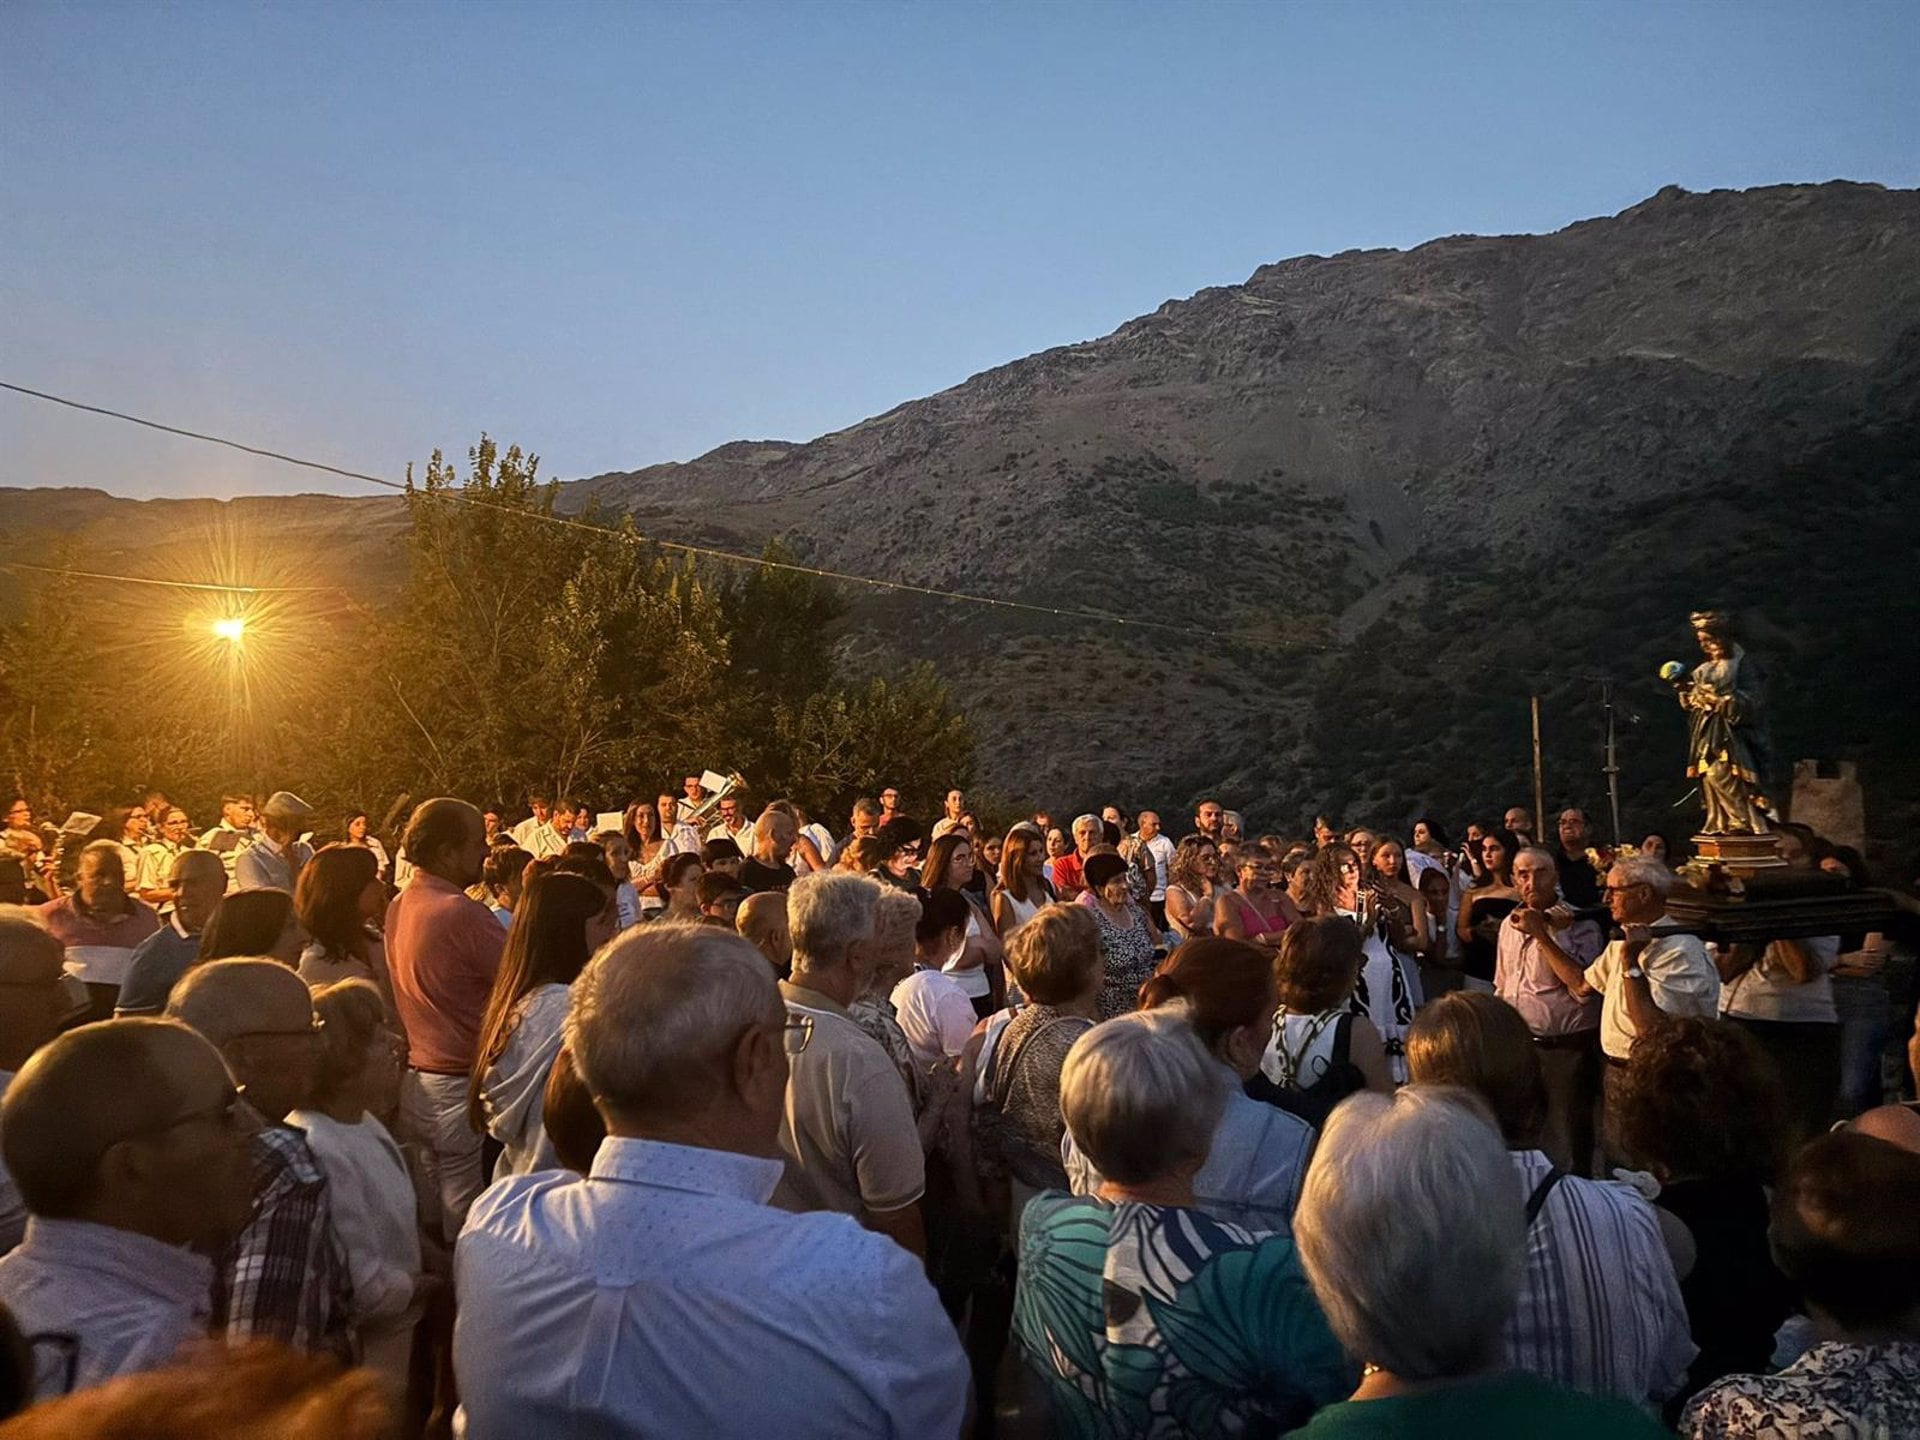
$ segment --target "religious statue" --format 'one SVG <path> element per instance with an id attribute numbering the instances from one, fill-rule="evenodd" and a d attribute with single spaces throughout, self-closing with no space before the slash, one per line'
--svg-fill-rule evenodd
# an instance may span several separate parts
<path id="1" fill-rule="evenodd" d="M 1689 619 L 1705 659 L 1688 674 L 1682 663 L 1672 660 L 1661 668 L 1661 677 L 1674 685 L 1679 703 L 1689 716 L 1688 776 L 1698 781 L 1705 809 L 1705 835 L 1760 835 L 1770 833 L 1775 815 L 1763 789 L 1769 760 L 1761 677 L 1758 667 L 1733 638 L 1730 617 L 1719 609 L 1693 612 Z"/>

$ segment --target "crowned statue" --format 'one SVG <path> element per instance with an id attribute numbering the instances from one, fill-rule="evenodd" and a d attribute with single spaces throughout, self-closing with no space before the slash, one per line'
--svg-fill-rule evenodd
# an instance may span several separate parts
<path id="1" fill-rule="evenodd" d="M 1688 617 L 1705 659 L 1690 672 L 1677 660 L 1663 665 L 1660 676 L 1674 686 L 1679 703 L 1689 716 L 1688 776 L 1698 781 L 1705 809 L 1704 835 L 1767 835 L 1776 816 L 1763 790 L 1771 754 L 1766 732 L 1762 678 L 1758 667 L 1733 637 L 1730 616 L 1721 610 L 1702 610 Z"/>

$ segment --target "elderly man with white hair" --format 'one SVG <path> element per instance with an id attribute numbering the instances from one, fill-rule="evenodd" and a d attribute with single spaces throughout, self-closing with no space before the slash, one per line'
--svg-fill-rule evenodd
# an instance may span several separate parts
<path id="1" fill-rule="evenodd" d="M 715 928 L 665 923 L 626 932 L 597 956 L 574 984 L 567 1048 L 608 1130 L 586 1178 L 557 1170 L 496 1183 L 473 1207 L 457 1248 L 455 1366 L 473 1440 L 539 1435 L 769 1437 L 955 1437 L 966 1413 L 968 1371 L 957 1338 L 914 1256 L 838 1214 L 790 1214 L 768 1204 L 783 1172 L 779 1142 L 791 1052 L 808 1050 L 813 1020 L 784 1008 L 764 958 L 747 942 Z"/>
<path id="2" fill-rule="evenodd" d="M 1654 932 L 1667 922 L 1666 897 L 1678 880 L 1672 871 L 1653 856 L 1631 855 L 1615 861 L 1602 892 L 1623 938 L 1611 942 L 1583 975 L 1589 993 L 1601 994 L 1600 1042 L 1603 1053 L 1603 1106 L 1611 1115 L 1636 1037 L 1674 1017 L 1716 1017 L 1722 981 L 1701 939 L 1687 934 Z"/>
<path id="3" fill-rule="evenodd" d="M 1117 1435 L 1284 1433 L 1349 1389 L 1352 1374 L 1305 1282 L 1290 1235 L 1253 1233 L 1196 1209 L 1195 1186 L 1226 1098 L 1228 1080 L 1183 1015 L 1160 1008 L 1116 1017 L 1081 1034 L 1062 1067 L 1060 1104 L 1070 1141 L 1099 1170 L 1100 1184 L 1090 1197 L 1043 1192 L 1022 1211 L 1014 1335 L 1028 1365 L 1045 1384 L 1060 1430 Z M 1189 1406 L 1202 1393 L 1209 1422 L 1202 1431 Z"/>
<path id="4" fill-rule="evenodd" d="M 1525 1210 L 1503 1142 L 1479 1103 L 1460 1089 L 1414 1085 L 1390 1097 L 1370 1092 L 1353 1095 L 1334 1111 L 1324 1131 L 1294 1221 L 1301 1259 L 1335 1335 L 1365 1368 L 1350 1401 L 1324 1409 L 1295 1434 L 1308 1440 L 1357 1440 L 1361 1437 L 1475 1437 L 1490 1440 L 1550 1435 L 1559 1440 L 1649 1440 L 1668 1433 L 1627 1401 L 1572 1392 L 1527 1373 L 1502 1369 L 1502 1336 L 1521 1284 L 1524 1266 Z"/>
<path id="5" fill-rule="evenodd" d="M 919 1255 L 925 1254 L 925 1233 L 919 1203 L 925 1188 L 925 1162 L 907 1086 L 889 1055 L 854 1019 L 848 1009 L 867 990 L 873 966 L 870 953 L 881 887 L 864 877 L 841 872 L 817 872 L 797 879 L 788 893 L 788 916 L 793 948 L 792 978 L 779 986 L 790 1011 L 806 1029 L 806 1042 L 793 1057 L 780 1138 L 788 1162 L 777 1200 L 792 1210 L 839 1210 Z"/>

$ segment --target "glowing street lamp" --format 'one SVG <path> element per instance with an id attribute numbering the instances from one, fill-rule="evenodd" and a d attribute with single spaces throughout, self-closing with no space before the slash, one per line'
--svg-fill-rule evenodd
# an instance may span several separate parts
<path id="1" fill-rule="evenodd" d="M 243 617 L 230 616 L 217 619 L 212 623 L 212 632 L 219 639 L 237 644 L 244 636 L 246 625 Z"/>

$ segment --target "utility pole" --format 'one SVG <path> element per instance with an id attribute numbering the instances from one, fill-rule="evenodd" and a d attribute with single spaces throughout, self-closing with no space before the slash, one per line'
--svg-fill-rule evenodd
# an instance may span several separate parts
<path id="1" fill-rule="evenodd" d="M 1540 697 L 1536 694 L 1531 697 L 1533 781 L 1534 789 L 1534 823 L 1536 831 L 1536 842 L 1545 831 L 1544 790 L 1541 725 Z"/>
<path id="2" fill-rule="evenodd" d="M 1602 690 L 1605 731 L 1605 761 L 1603 772 L 1607 778 L 1613 846 L 1617 852 L 1622 843 L 1619 789 L 1620 768 L 1617 761 L 1615 714 L 1613 705 L 1611 679 L 1602 679 Z"/>

